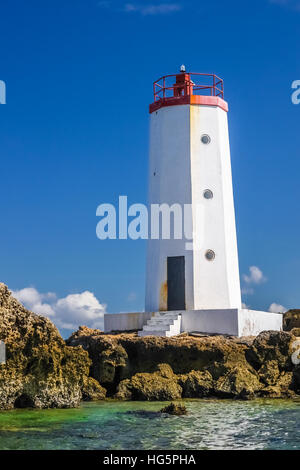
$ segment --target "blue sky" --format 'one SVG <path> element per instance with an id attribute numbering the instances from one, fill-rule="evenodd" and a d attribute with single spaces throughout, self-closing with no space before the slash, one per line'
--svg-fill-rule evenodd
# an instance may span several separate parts
<path id="1" fill-rule="evenodd" d="M 277 0 L 227 1 L 216 0 L 212 2 L 166 0 L 120 1 L 74 0 L 29 1 L 13 0 L 1 4 L 1 52 L 0 77 L 7 85 L 7 105 L 0 105 L 1 181 L 0 279 L 13 289 L 35 288 L 35 305 L 42 304 L 54 309 L 53 320 L 61 311 L 79 307 L 73 325 L 84 322 L 84 306 L 88 305 L 93 313 L 86 318 L 91 322 L 98 312 L 136 311 L 144 308 L 145 241 L 99 241 L 95 234 L 97 206 L 104 202 L 116 203 L 119 195 L 126 194 L 130 203 L 147 201 L 148 105 L 152 100 L 152 82 L 161 75 L 176 72 L 183 62 L 189 70 L 219 74 L 225 81 L 225 98 L 230 106 L 229 119 L 240 267 L 245 303 L 255 309 L 268 309 L 273 301 L 288 308 L 300 305 L 300 222 L 298 212 L 300 196 L 299 174 L 300 166 L 299 136 L 300 106 L 291 103 L 291 83 L 300 78 L 299 44 L 300 40 L 300 1 Z M 257 266 L 263 275 L 249 277 L 249 266 Z M 58 325 L 63 329 L 68 326 L 63 320 Z M 34 305 L 31 297 L 27 304 Z"/>

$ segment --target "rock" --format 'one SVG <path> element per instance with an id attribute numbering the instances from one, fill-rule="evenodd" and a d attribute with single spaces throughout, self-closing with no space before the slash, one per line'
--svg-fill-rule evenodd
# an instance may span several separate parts
<path id="1" fill-rule="evenodd" d="M 298 394 L 300 394 L 300 365 L 298 365 L 297 367 L 296 365 L 293 375 L 293 390 Z"/>
<path id="2" fill-rule="evenodd" d="M 251 351 L 249 355 L 252 359 L 259 376 L 261 383 L 265 385 L 261 390 L 259 394 L 261 396 L 273 398 L 284 397 L 288 397 L 294 394 L 293 385 L 294 381 L 293 374 L 294 367 L 291 360 L 291 356 L 293 351 L 292 346 L 295 338 L 291 333 L 285 332 L 279 332 L 270 331 L 263 332 L 254 340 Z"/>
<path id="3" fill-rule="evenodd" d="M 9 290 L 4 284 L 0 283 L 0 340 L 4 341 L 6 346 L 6 363 L 0 365 L 0 409 L 9 409 L 17 407 L 53 408 L 51 407 L 65 408 L 78 406 L 82 397 L 81 389 L 84 379 L 89 373 L 90 361 L 86 352 L 80 347 L 71 348 L 66 346 L 58 331 L 51 321 L 27 310 L 15 299 L 11 295 Z"/>
<path id="4" fill-rule="evenodd" d="M 185 415 L 187 414 L 187 410 L 185 406 L 184 405 L 176 404 L 172 402 L 167 406 L 161 409 L 160 413 L 165 413 L 167 414 L 180 416 L 181 415 Z"/>
<path id="5" fill-rule="evenodd" d="M 182 396 L 185 398 L 202 398 L 211 395 L 214 388 L 213 380 L 211 374 L 207 371 L 202 372 L 200 371 L 192 371 L 187 374 L 180 376 L 179 383 L 183 390 Z"/>
<path id="6" fill-rule="evenodd" d="M 219 397 L 230 398 L 240 398 L 244 399 L 248 398 L 252 398 L 259 392 L 262 387 L 256 372 L 247 367 L 245 368 L 238 365 L 234 367 L 228 368 L 226 373 L 221 375 L 216 382 L 214 390 L 214 394 Z"/>
<path id="7" fill-rule="evenodd" d="M 125 375 L 128 357 L 124 348 L 116 341 L 114 336 L 105 335 L 99 330 L 93 330 L 83 326 L 81 326 L 78 331 L 72 334 L 70 338 L 65 343 L 70 346 L 80 346 L 87 351 L 92 363 L 90 371 L 90 376 L 95 379 L 106 388 L 110 396 L 114 393 L 119 382 Z"/>
<path id="8" fill-rule="evenodd" d="M 300 327 L 294 327 L 296 328 L 292 328 L 290 332 L 293 336 L 298 337 L 300 337 Z"/>
<path id="9" fill-rule="evenodd" d="M 257 370 L 263 366 L 268 362 L 273 365 L 275 363 L 271 361 L 276 361 L 279 370 L 285 369 L 290 370 L 292 366 L 291 360 L 292 344 L 294 337 L 290 333 L 282 331 L 266 331 L 259 334 L 255 339 L 250 349 L 251 350 L 248 356 Z"/>
<path id="10" fill-rule="evenodd" d="M 89 354 L 92 361 L 91 376 L 107 389 L 107 395 L 124 400 L 175 400 L 182 397 L 197 398 L 212 396 L 228 398 L 248 399 L 261 396 L 289 396 L 300 391 L 300 380 L 299 373 L 291 361 L 292 345 L 296 338 L 291 333 L 271 331 L 262 333 L 256 337 L 235 338 L 217 335 L 211 336 L 191 336 L 185 335 L 170 338 L 156 337 L 139 337 L 134 334 L 109 335 L 82 327 L 78 332 L 74 333 L 67 343 L 76 346 L 81 345 Z"/>
<path id="11" fill-rule="evenodd" d="M 82 399 L 85 401 L 97 401 L 105 399 L 106 395 L 106 391 L 105 388 L 100 385 L 98 381 L 97 381 L 91 377 L 87 377 L 83 379 L 82 394 Z"/>
<path id="12" fill-rule="evenodd" d="M 259 370 L 259 375 L 262 382 L 267 385 L 271 385 L 271 386 L 276 384 L 280 375 L 280 371 L 278 366 L 278 362 L 275 360 L 271 360 L 267 361 L 263 364 L 262 365 Z"/>
<path id="13" fill-rule="evenodd" d="M 292 309 L 283 314 L 283 329 L 286 331 L 290 331 L 294 328 L 300 328 L 300 309 Z"/>
<path id="14" fill-rule="evenodd" d="M 181 398 L 182 394 L 182 388 L 178 383 L 178 379 L 169 366 L 165 365 L 159 365 L 157 370 L 153 373 L 138 373 L 129 379 L 122 381 L 119 385 L 115 397 L 119 399 L 146 400 L 156 400 L 161 401 Z"/>
<path id="15" fill-rule="evenodd" d="M 290 398 L 295 396 L 295 392 L 292 387 L 293 381 L 293 372 L 282 372 L 278 377 L 272 384 L 265 387 L 260 391 L 259 396 L 263 397 L 272 398 Z"/>

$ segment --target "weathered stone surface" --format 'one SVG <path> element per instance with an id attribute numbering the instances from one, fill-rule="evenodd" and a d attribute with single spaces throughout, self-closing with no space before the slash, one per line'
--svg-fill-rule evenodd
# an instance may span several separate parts
<path id="1" fill-rule="evenodd" d="M 294 327 L 296 328 L 292 328 L 290 332 L 292 334 L 296 337 L 300 337 L 300 327 Z"/>
<path id="2" fill-rule="evenodd" d="M 185 406 L 181 404 L 173 403 L 173 402 L 168 405 L 160 410 L 161 413 L 163 413 L 178 416 L 187 414 L 187 410 Z"/>
<path id="3" fill-rule="evenodd" d="M 292 309 L 288 311 L 283 315 L 283 329 L 286 331 L 290 331 L 294 328 L 300 328 L 300 309 Z"/>
<path id="4" fill-rule="evenodd" d="M 256 337 L 240 338 L 220 336 L 196 336 L 182 335 L 173 338 L 153 337 L 139 337 L 135 334 L 125 334 L 109 335 L 97 330 L 81 327 L 65 343 L 55 326 L 47 319 L 26 310 L 10 293 L 6 286 L 0 283 L 0 339 L 6 343 L 7 362 L 0 365 L 0 409 L 26 406 L 43 408 L 50 407 L 68 407 L 77 406 L 81 400 L 101 400 L 106 396 L 126 400 L 175 400 L 180 398 L 225 397 L 248 399 L 254 397 L 290 397 L 300 393 L 300 366 L 292 362 L 293 344 L 296 339 L 297 327 L 291 332 L 265 331 Z"/>
<path id="5" fill-rule="evenodd" d="M 91 377 L 85 377 L 83 381 L 83 385 L 81 390 L 82 392 L 82 399 L 85 401 L 97 401 L 105 399 L 106 395 L 106 391 L 105 388 L 100 385 L 99 382 Z"/>
<path id="6" fill-rule="evenodd" d="M 262 386 L 259 380 L 255 371 L 249 368 L 245 368 L 241 367 L 238 364 L 233 367 L 227 369 L 227 373 L 220 376 L 216 382 L 214 391 L 217 396 L 221 397 L 234 398 L 232 397 L 241 398 L 252 398 L 258 393 Z"/>
<path id="7" fill-rule="evenodd" d="M 296 393 L 300 395 L 300 365 L 297 365 L 295 368 L 293 375 L 293 388 Z"/>
<path id="8" fill-rule="evenodd" d="M 120 399 L 145 400 L 159 400 L 159 401 L 176 399 L 182 397 L 182 389 L 178 383 L 178 378 L 173 372 L 169 365 L 163 364 L 164 365 L 159 365 L 157 371 L 150 373 L 137 373 L 129 379 L 122 381 L 118 387 L 116 398 Z"/>
<path id="9" fill-rule="evenodd" d="M 15 407 L 35 407 L 39 408 L 58 407 L 73 407 L 78 405 L 82 396 L 81 389 L 84 377 L 88 377 L 90 362 L 87 353 L 81 347 L 71 348 L 66 346 L 57 329 L 49 320 L 27 310 L 15 299 L 11 295 L 7 287 L 0 283 L 0 339 L 6 343 L 6 363 L 0 365 L 0 409 L 9 409 Z"/>
<path id="10" fill-rule="evenodd" d="M 250 356 L 258 368 L 265 366 L 270 362 L 270 367 L 275 363 L 271 361 L 276 361 L 279 370 L 284 370 L 282 369 L 290 370 L 292 366 L 291 360 L 292 346 L 292 339 L 293 337 L 290 333 L 282 331 L 281 332 L 275 331 L 267 331 L 259 334 L 254 340 L 251 349 Z"/>
<path id="11" fill-rule="evenodd" d="M 92 330 L 82 325 L 77 332 L 73 333 L 71 337 L 65 343 L 70 346 L 80 346 L 86 351 L 87 351 L 92 362 L 90 369 L 90 376 L 95 379 L 105 387 L 112 394 L 120 380 L 126 376 L 128 357 L 126 351 L 118 341 L 115 341 L 115 336 L 106 335 L 98 330 Z"/>
<path id="12" fill-rule="evenodd" d="M 287 397 L 293 395 L 300 387 L 296 366 L 291 363 L 292 342 L 296 339 L 290 332 L 262 332 L 257 338 L 238 338 L 219 336 L 201 336 L 193 337 L 186 335 L 171 338 L 153 337 L 138 337 L 134 334 L 106 335 L 99 333 L 85 336 L 77 335 L 76 345 L 81 344 L 89 353 L 94 365 L 91 370 L 98 370 L 98 379 L 103 386 L 108 389 L 108 395 L 125 400 L 168 400 L 180 397 L 200 398 L 210 396 L 248 399 L 261 396 Z"/>
<path id="13" fill-rule="evenodd" d="M 187 398 L 200 398 L 207 397 L 213 393 L 214 389 L 214 382 L 211 375 L 208 371 L 200 372 L 202 371 L 192 371 L 187 374 L 179 376 L 179 383 L 183 390 L 182 397 Z"/>

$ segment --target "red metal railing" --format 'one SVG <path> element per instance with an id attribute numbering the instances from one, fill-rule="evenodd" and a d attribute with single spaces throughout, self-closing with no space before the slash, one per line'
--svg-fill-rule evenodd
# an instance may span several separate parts
<path id="1" fill-rule="evenodd" d="M 177 97 L 195 94 L 202 95 L 206 95 L 224 98 L 224 89 L 223 80 L 214 74 L 193 73 L 179 72 L 181 73 L 164 76 L 154 82 L 153 86 L 154 98 L 154 103 L 162 99 L 173 97 Z M 174 77 L 176 81 L 174 84 Z"/>

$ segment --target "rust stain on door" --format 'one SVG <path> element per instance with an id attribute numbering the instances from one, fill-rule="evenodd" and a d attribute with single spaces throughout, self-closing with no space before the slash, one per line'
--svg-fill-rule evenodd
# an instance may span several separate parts
<path id="1" fill-rule="evenodd" d="M 167 310 L 168 298 L 168 286 L 167 281 L 166 281 L 161 284 L 160 292 L 159 307 L 160 312 L 161 311 L 163 311 Z"/>

